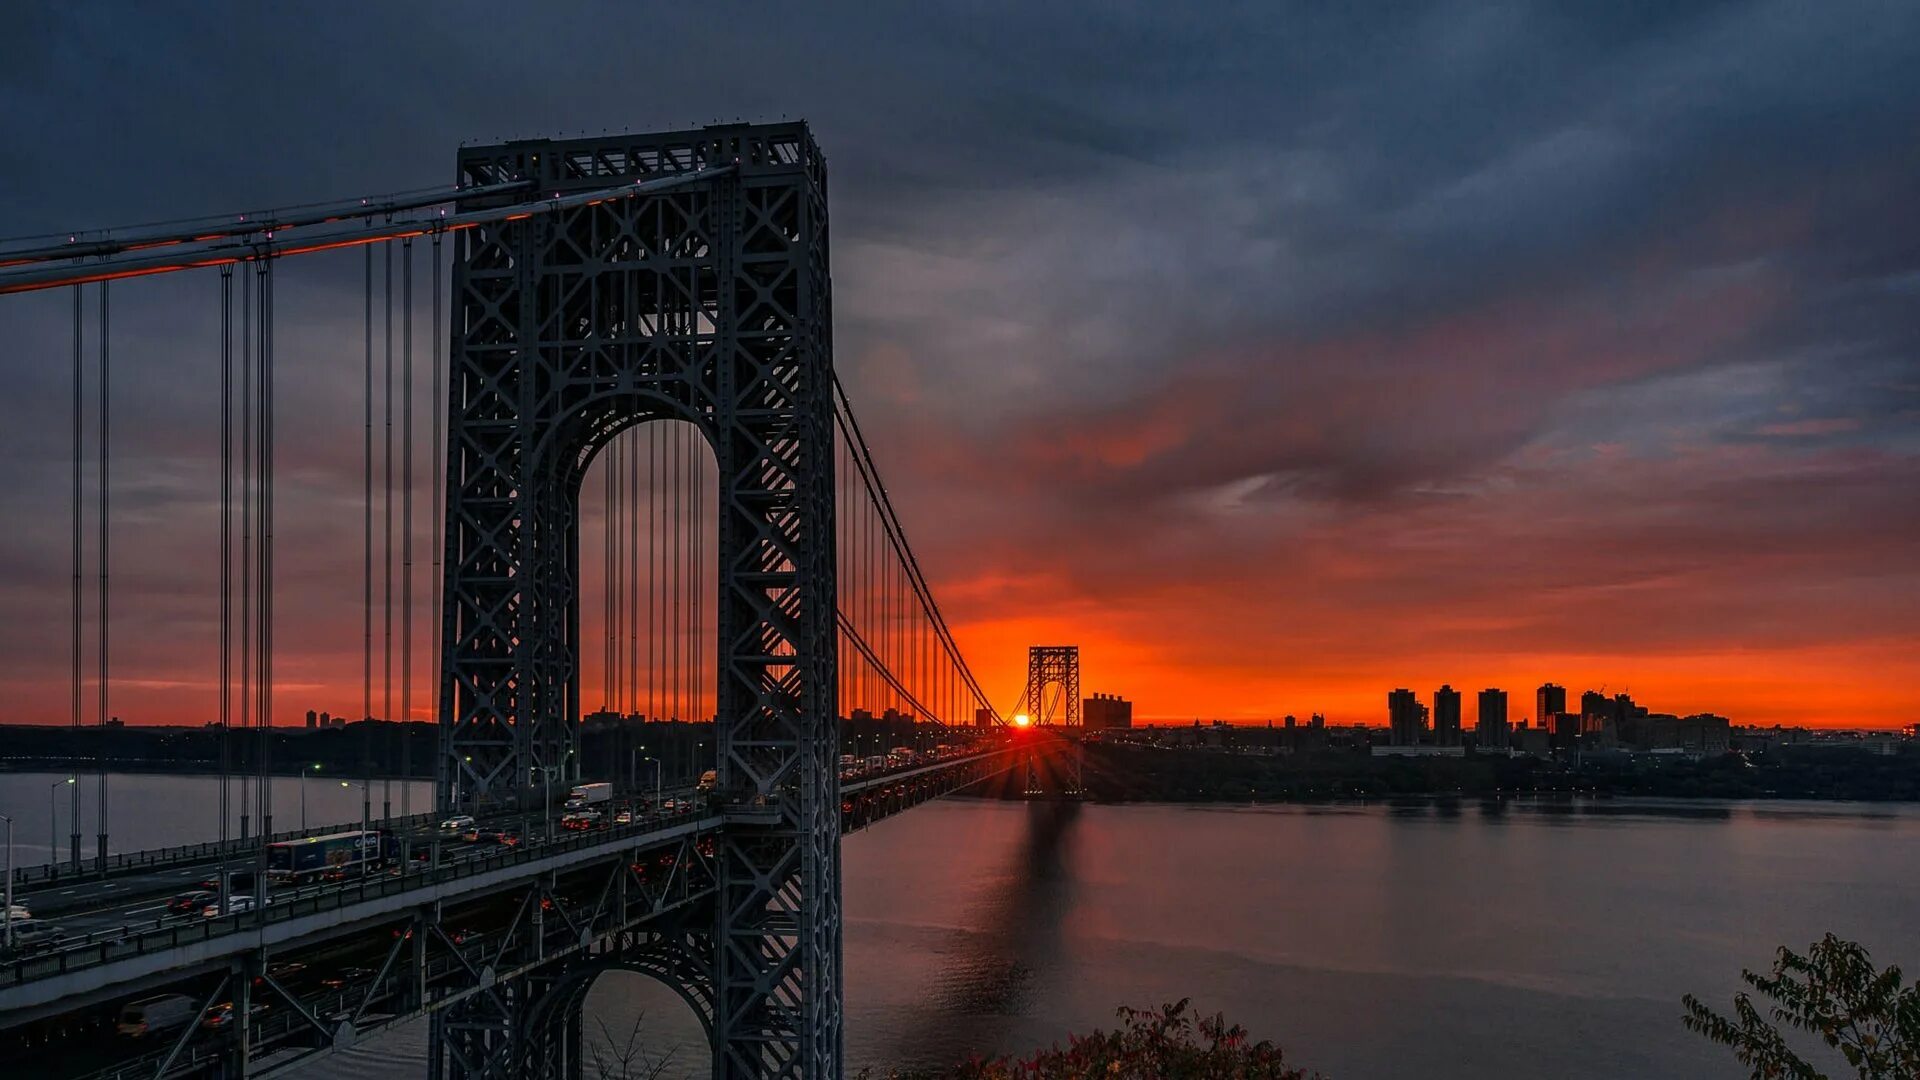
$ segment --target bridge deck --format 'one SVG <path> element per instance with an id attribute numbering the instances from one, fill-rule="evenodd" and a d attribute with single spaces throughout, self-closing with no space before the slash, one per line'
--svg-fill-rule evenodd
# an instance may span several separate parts
<path id="1" fill-rule="evenodd" d="M 244 952 L 285 948 L 350 932 L 353 927 L 398 916 L 425 905 L 442 904 L 605 859 L 615 853 L 711 832 L 733 818 L 750 823 L 767 812 L 750 808 L 668 812 L 655 807 L 628 824 L 584 832 L 562 832 L 546 840 L 527 834 L 523 846 L 468 848 L 448 854 L 432 865 L 329 884 L 267 889 L 268 903 L 251 911 L 220 917 L 135 918 L 153 907 L 155 897 L 120 894 L 91 919 L 109 925 L 55 951 L 17 959 L 0 967 L 0 1015 L 9 1022 L 57 1003 L 192 970 L 208 969 Z M 997 749 L 899 769 L 842 785 L 843 828 L 850 832 L 954 787 L 928 785 L 946 774 L 988 763 L 1013 751 Z M 116 882 L 95 880 L 86 884 L 78 904 L 115 897 Z M 154 880 L 151 886 L 164 889 L 182 886 L 194 871 L 191 866 Z M 690 805 L 683 791 L 672 800 L 682 807 Z M 194 863 L 203 872 L 217 862 Z"/>

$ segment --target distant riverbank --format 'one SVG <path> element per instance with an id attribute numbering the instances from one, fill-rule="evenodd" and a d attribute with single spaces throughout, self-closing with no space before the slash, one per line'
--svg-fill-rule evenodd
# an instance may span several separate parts
<path id="1" fill-rule="evenodd" d="M 65 772 L 80 776 L 96 775 L 104 767 L 109 774 L 131 774 L 218 778 L 222 772 L 219 761 L 179 760 L 153 760 L 138 758 L 112 758 L 102 762 L 96 758 L 0 758 L 0 774 Z M 297 762 L 269 768 L 269 776 L 298 780 L 303 771 Z M 322 771 L 308 776 L 341 777 L 356 781 L 369 777 L 365 772 Z M 409 778 L 398 773 L 374 772 L 370 778 L 374 780 L 400 780 Z M 429 782 L 433 777 L 431 773 L 416 770 L 410 779 Z M 231 767 L 226 770 L 228 775 L 237 778 L 241 770 Z"/>
<path id="2" fill-rule="evenodd" d="M 1085 793 L 1092 801 L 1113 803 L 1308 802 L 1347 799 L 1375 801 L 1400 797 L 1442 796 L 1474 798 L 1537 795 L 1633 796 L 1672 799 L 1802 799 L 1877 802 L 1920 801 L 1920 748 L 1910 747 L 1895 755 L 1880 755 L 1854 750 L 1793 750 L 1658 760 L 1639 757 L 1569 763 L 1535 758 L 1480 755 L 1441 758 L 1375 757 L 1363 752 L 1335 749 L 1275 756 L 1089 742 L 1083 767 Z"/>

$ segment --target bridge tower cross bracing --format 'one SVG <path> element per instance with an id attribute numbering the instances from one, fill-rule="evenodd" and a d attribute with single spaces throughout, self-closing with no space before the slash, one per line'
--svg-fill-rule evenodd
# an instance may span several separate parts
<path id="1" fill-rule="evenodd" d="M 1027 709 L 1035 725 L 1058 725 L 1077 728 L 1082 725 L 1080 687 L 1080 662 L 1078 646 L 1037 646 L 1030 646 L 1025 698 Z M 1058 684 L 1062 696 L 1058 710 L 1052 708 L 1046 695 L 1048 688 Z"/>
<path id="2" fill-rule="evenodd" d="M 706 962 L 700 999 L 710 1001 L 715 1077 L 837 1078 L 842 1044 L 831 323 L 825 163 L 804 122 L 465 148 L 458 157 L 463 184 L 537 180 L 541 198 L 715 169 L 725 172 L 649 195 L 519 216 L 461 233 L 455 247 L 450 368 L 438 801 L 443 812 L 529 805 L 580 777 L 579 491 L 592 456 L 629 426 L 665 418 L 691 422 L 705 435 L 719 472 L 716 740 L 717 796 L 732 814 L 717 841 L 718 889 L 711 916 L 684 939 Z M 511 1075 L 515 1052 L 460 1054 L 459 1040 L 437 1039 L 436 1066 L 448 1080 Z"/>

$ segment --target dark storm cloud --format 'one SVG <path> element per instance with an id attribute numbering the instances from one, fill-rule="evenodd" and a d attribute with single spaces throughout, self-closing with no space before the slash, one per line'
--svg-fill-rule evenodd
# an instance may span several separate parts
<path id="1" fill-rule="evenodd" d="M 1339 671 L 1399 596 L 1420 595 L 1488 629 L 1487 649 L 1534 649 L 1541 626 L 1495 617 L 1556 575 L 1591 585 L 1676 580 L 1672 605 L 1774 621 L 1725 577 L 1658 571 L 1700 544 L 1778 564 L 1747 535 L 1760 522 L 1817 509 L 1819 560 L 1790 560 L 1782 590 L 1829 640 L 1894 633 L 1896 620 L 1855 588 L 1913 599 L 1911 492 L 1920 413 L 1920 7 L 1894 3 L 1613 5 L 1409 4 L 1359 13 L 1330 4 L 913 6 L 816 5 L 772 15 L 756 5 L 67 5 L 18 9 L 0 39 L 0 236 L 416 187 L 446 178 L 460 142 L 805 115 L 832 162 L 838 357 L 929 566 L 949 577 L 967 614 L 1101 597 L 1149 626 L 1179 623 L 1159 597 L 1211 611 L 1246 594 L 1320 613 L 1318 644 L 1288 641 L 1300 664 Z M 279 292 L 289 468 L 306 498 L 288 571 L 304 584 L 314 653 L 351 639 L 357 612 L 328 598 L 329 582 L 358 575 L 360 317 L 358 262 L 339 258 L 285 271 Z M 141 409 L 115 436 L 128 509 L 203 519 L 211 492 L 211 283 L 117 287 L 117 388 Z M 36 630 L 61 618 L 68 311 L 56 297 L 0 305 L 12 386 L 0 449 L 14 465 L 0 511 L 21 525 L 1 541 L 9 675 L 42 663 Z M 179 538 L 122 556 L 153 588 L 205 542 Z M 1272 579 L 1277 551 L 1330 562 L 1325 594 Z M 1432 542 L 1412 552 L 1361 541 L 1416 524 Z M 188 589 L 152 621 L 203 619 Z M 1594 649 L 1622 649 L 1619 622 L 1594 631 Z M 1490 569 L 1482 543 L 1509 545 Z M 1631 463 L 1630 489 L 1605 480 Z"/>

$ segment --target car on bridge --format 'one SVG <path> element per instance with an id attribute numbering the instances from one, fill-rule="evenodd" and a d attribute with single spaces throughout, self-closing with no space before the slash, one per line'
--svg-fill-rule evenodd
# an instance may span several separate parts
<path id="1" fill-rule="evenodd" d="M 219 894 L 215 891 L 204 889 L 196 889 L 173 896 L 166 902 L 166 908 L 169 913 L 187 915 L 198 915 L 210 905 L 217 905 Z"/>
<path id="2" fill-rule="evenodd" d="M 10 926 L 13 942 L 12 952 L 16 955 L 27 955 L 57 946 L 65 939 L 65 933 L 60 927 L 44 920 L 28 918 L 11 920 Z"/>
<path id="3" fill-rule="evenodd" d="M 159 1033 L 191 1024 L 200 1012 L 193 998 L 180 994 L 163 994 L 129 1003 L 122 1008 L 116 1021 L 116 1031 L 121 1035 L 136 1038 Z"/>
<path id="4" fill-rule="evenodd" d="M 371 979 L 377 973 L 372 969 L 355 966 L 347 966 L 320 977 L 319 983 L 322 987 L 332 990 L 340 990 L 350 985 Z"/>
<path id="5" fill-rule="evenodd" d="M 217 1004 L 209 1008 L 200 1023 L 203 1029 L 217 1031 L 230 1027 L 236 1017 L 237 1009 L 232 1001 Z M 268 1010 L 268 1006 L 262 1003 L 254 1003 L 249 1010 L 250 1016 L 257 1018 Z"/>
<path id="6" fill-rule="evenodd" d="M 300 962 L 283 961 L 269 964 L 263 974 L 255 977 L 254 982 L 256 986 L 263 985 L 266 979 L 270 978 L 278 982 L 285 982 L 306 971 L 307 965 Z"/>
<path id="7" fill-rule="evenodd" d="M 508 830 L 496 828 L 474 828 L 464 834 L 463 839 L 475 843 L 492 843 L 507 846 L 516 846 L 519 842 L 519 838 Z"/>
<path id="8" fill-rule="evenodd" d="M 235 914 L 253 910 L 256 905 L 255 897 L 251 895 L 235 895 L 228 898 L 226 904 L 228 914 Z M 209 918 L 220 916 L 220 905 L 214 904 L 203 910 L 202 914 Z M 271 905 L 272 901 L 270 896 L 264 903 Z"/>
<path id="9" fill-rule="evenodd" d="M 232 872 L 228 876 L 230 887 L 236 890 L 251 889 L 254 884 L 254 873 L 249 870 Z M 218 892 L 222 887 L 221 877 L 217 874 L 202 879 L 195 883 L 196 889 Z"/>
<path id="10" fill-rule="evenodd" d="M 476 822 L 475 818 L 470 815 L 455 815 L 440 822 L 439 827 L 440 831 L 459 832 L 473 828 Z"/>

